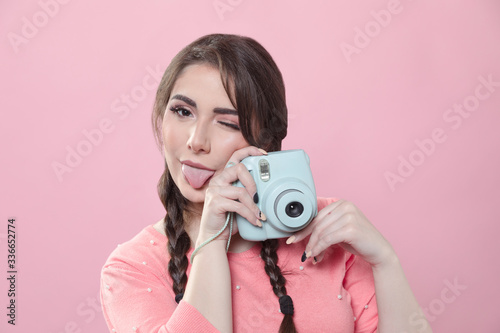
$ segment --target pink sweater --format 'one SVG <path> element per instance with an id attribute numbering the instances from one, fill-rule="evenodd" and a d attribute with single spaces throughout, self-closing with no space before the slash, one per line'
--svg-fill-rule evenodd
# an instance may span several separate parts
<path id="1" fill-rule="evenodd" d="M 195 308 L 185 301 L 175 302 L 172 284 L 167 268 L 169 258 L 166 237 L 149 225 L 133 238 L 117 247 L 110 255 L 101 271 L 101 300 L 104 317 L 111 332 L 163 333 L 168 332 L 218 332 Z M 328 249 L 323 260 L 315 266 L 310 258 L 302 264 L 301 257 L 305 249 L 307 239 L 297 244 L 285 245 L 285 239 L 281 239 L 278 251 L 279 265 L 287 280 L 286 288 L 294 303 L 294 322 L 299 332 L 376 332 L 378 316 L 374 290 L 373 274 L 368 263 L 337 246 Z M 250 250 L 242 253 L 228 253 L 232 288 L 233 332 L 277 332 L 284 315 L 280 313 L 278 299 L 273 292 L 260 255 L 261 243 L 257 242 Z M 319 211 L 335 199 L 318 198 Z M 186 270 L 189 278 L 191 266 Z M 188 253 L 188 259 L 192 252 L 192 247 Z"/>

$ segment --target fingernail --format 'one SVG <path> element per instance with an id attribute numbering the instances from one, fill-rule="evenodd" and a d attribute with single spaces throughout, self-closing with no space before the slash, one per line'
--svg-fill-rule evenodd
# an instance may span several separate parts
<path id="1" fill-rule="evenodd" d="M 256 192 L 253 197 L 253 199 L 254 203 L 255 203 L 257 204 L 259 200 L 259 197 L 257 192 Z"/>
<path id="2" fill-rule="evenodd" d="M 260 220 L 265 221 L 267 221 L 267 218 L 263 212 L 261 210 L 260 215 Z"/>
<path id="3" fill-rule="evenodd" d="M 256 220 L 257 225 L 258 227 L 262 227 L 262 222 L 261 224 L 260 220 Z"/>
<path id="4" fill-rule="evenodd" d="M 314 259 L 313 262 L 314 265 L 318 263 L 317 258 L 316 257 L 312 258 Z"/>
<path id="5" fill-rule="evenodd" d="M 301 262 L 303 262 L 307 259 L 306 254 L 306 252 L 304 252 L 301 258 Z"/>
<path id="6" fill-rule="evenodd" d="M 290 237 L 289 237 L 286 242 L 286 244 L 290 244 L 294 242 L 292 241 L 294 241 L 296 237 L 294 235 Z"/>
<path id="7" fill-rule="evenodd" d="M 258 148 L 259 151 L 265 155 L 269 154 L 264 150 L 260 148 Z"/>

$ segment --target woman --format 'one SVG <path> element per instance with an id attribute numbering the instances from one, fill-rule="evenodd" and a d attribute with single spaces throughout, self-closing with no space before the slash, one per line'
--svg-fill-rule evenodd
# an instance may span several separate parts
<path id="1" fill-rule="evenodd" d="M 280 71 L 267 51 L 253 39 L 232 35 L 215 34 L 202 37 L 186 47 L 174 58 L 164 74 L 157 93 L 152 121 L 158 144 L 165 157 L 165 170 L 158 184 L 159 194 L 167 212 L 165 218 L 145 228 L 135 237 L 113 251 L 103 268 L 101 278 L 101 300 L 106 321 L 112 332 L 333 332 L 430 332 L 430 328 L 410 289 L 393 248 L 372 225 L 355 205 L 345 200 L 318 198 L 318 215 L 306 228 L 286 239 L 251 242 L 239 237 L 235 223 L 228 252 L 229 227 L 218 235 L 225 224 L 229 212 L 237 213 L 259 228 L 266 219 L 255 203 L 259 201 L 254 180 L 240 161 L 247 156 L 258 156 L 280 150 L 287 128 L 287 111 L 284 85 Z M 188 259 L 196 248 L 215 237 L 198 251 L 192 261 Z M 240 180 L 244 188 L 232 186 L 235 180 Z"/>

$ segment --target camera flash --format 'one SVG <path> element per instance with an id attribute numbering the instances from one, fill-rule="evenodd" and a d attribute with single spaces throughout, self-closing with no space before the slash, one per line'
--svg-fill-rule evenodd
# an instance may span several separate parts
<path id="1" fill-rule="evenodd" d="M 259 162 L 260 177 L 263 182 L 265 182 L 269 181 L 270 177 L 269 163 L 268 162 L 266 159 L 261 159 Z"/>

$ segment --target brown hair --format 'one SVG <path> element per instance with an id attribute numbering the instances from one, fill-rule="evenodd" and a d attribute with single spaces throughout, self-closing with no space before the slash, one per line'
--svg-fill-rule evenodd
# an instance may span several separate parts
<path id="1" fill-rule="evenodd" d="M 259 43 L 248 37 L 224 34 L 212 34 L 201 37 L 187 46 L 175 56 L 166 70 L 158 88 L 152 116 L 152 126 L 159 150 L 163 149 L 162 126 L 164 113 L 177 77 L 186 66 L 199 63 L 212 65 L 219 70 L 224 87 L 233 105 L 237 109 L 242 135 L 249 144 L 270 151 L 281 151 L 281 141 L 285 138 L 287 130 L 287 111 L 284 85 L 281 73 L 271 56 Z M 184 228 L 184 216 L 188 203 L 172 179 L 165 161 L 165 169 L 158 183 L 158 191 L 160 199 L 168 213 L 165 217 L 165 230 L 168 240 L 168 251 L 171 257 L 168 266 L 169 273 L 173 280 L 173 289 L 177 302 L 185 290 L 187 279 L 186 271 L 189 263 L 186 255 L 191 245 L 190 239 Z M 265 271 L 269 276 L 273 291 L 278 298 L 287 295 L 285 286 L 286 280 L 277 264 L 278 260 L 276 252 L 279 245 L 277 239 L 262 241 L 261 257 L 265 264 Z M 278 332 L 296 332 L 292 315 L 286 314 Z"/>

